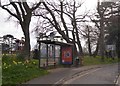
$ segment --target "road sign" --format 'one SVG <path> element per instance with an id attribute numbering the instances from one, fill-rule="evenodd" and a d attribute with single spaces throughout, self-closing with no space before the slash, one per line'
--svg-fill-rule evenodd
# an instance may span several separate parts
<path id="1" fill-rule="evenodd" d="M 106 49 L 109 50 L 115 50 L 115 48 L 116 50 L 115 45 L 106 45 Z"/>

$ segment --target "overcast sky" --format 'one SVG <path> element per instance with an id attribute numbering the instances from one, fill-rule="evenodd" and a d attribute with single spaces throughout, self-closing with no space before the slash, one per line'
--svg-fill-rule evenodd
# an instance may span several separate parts
<path id="1" fill-rule="evenodd" d="M 0 37 L 4 36 L 2 35 L 10 34 L 14 36 L 15 37 L 21 39 L 19 38 L 23 37 L 23 33 L 20 27 L 17 23 L 12 20 L 8 21 L 7 19 L 8 15 L 8 13 L 0 8 Z M 86 7 L 88 9 L 86 10 L 91 10 L 95 9 L 97 1 L 98 0 L 85 0 L 84 6 L 82 8 L 83 12 L 84 11 Z M 31 35 L 30 34 L 31 39 L 31 43 L 32 49 L 33 47 L 36 42 L 36 40 L 34 34 L 30 33 Z M 31 23 L 30 32 L 31 32 L 33 28 L 34 22 L 32 25 Z"/>

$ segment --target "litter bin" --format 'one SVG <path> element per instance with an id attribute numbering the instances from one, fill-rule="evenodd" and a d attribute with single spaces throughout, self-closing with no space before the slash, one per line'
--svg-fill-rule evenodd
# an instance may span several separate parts
<path id="1" fill-rule="evenodd" d="M 39 59 L 39 53 L 38 49 L 35 49 L 33 53 L 33 59 Z"/>
<path id="2" fill-rule="evenodd" d="M 76 68 L 79 64 L 79 61 L 80 63 L 79 57 L 76 57 L 75 62 Z"/>

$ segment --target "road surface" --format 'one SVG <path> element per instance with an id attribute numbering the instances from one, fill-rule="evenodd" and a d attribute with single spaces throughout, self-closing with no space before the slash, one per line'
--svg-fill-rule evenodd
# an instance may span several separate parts
<path id="1" fill-rule="evenodd" d="M 70 86 L 68 85 L 73 86 L 71 85 L 75 86 L 76 85 L 81 86 L 85 85 L 84 86 L 92 84 L 91 86 L 100 86 L 98 85 L 107 86 L 116 86 L 114 85 L 119 83 L 118 82 L 119 79 L 120 81 L 120 77 L 118 80 L 118 69 L 118 64 L 112 64 L 110 65 L 103 65 L 89 66 L 85 66 L 76 68 L 76 67 L 67 68 L 63 68 L 52 70 L 53 72 L 48 75 L 41 77 L 36 78 L 25 83 L 26 84 L 45 84 L 49 86 L 67 86 L 65 85 Z M 109 85 L 106 85 L 107 84 Z"/>
<path id="2" fill-rule="evenodd" d="M 117 78 L 118 74 L 118 64 L 113 64 L 115 65 L 108 65 L 93 69 L 80 73 L 76 74 L 73 76 L 72 77 L 72 78 L 65 81 L 64 82 L 63 84 L 117 84 L 118 82 Z"/>

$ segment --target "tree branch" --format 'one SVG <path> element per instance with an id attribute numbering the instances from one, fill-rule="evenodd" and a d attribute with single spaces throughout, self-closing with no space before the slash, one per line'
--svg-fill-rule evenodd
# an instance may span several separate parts
<path id="1" fill-rule="evenodd" d="M 25 18 L 25 12 L 22 6 L 22 3 L 20 2 L 18 2 L 18 4 L 21 10 L 23 18 L 24 16 Z"/>
<path id="2" fill-rule="evenodd" d="M 14 2 L 9 3 L 13 6 L 16 11 L 18 17 L 21 22 L 22 20 L 22 18 L 17 6 Z"/>
<path id="3" fill-rule="evenodd" d="M 31 11 L 33 11 L 39 7 L 42 2 L 40 1 L 36 6 L 31 8 Z"/>
<path id="4" fill-rule="evenodd" d="M 27 3 L 28 2 L 23 2 L 23 5 L 26 12 L 27 13 L 31 12 L 31 11 Z"/>
<path id="5" fill-rule="evenodd" d="M 5 8 L 5 6 L 1 6 L 2 8 L 2 9 L 6 10 L 9 14 L 13 16 L 19 20 L 19 17 L 10 11 L 9 9 Z"/>
<path id="6" fill-rule="evenodd" d="M 65 21 L 63 17 L 63 3 L 61 2 L 60 1 L 61 5 L 61 19 L 64 29 L 65 27 L 66 35 L 69 37 L 68 33 L 68 29 L 66 25 Z"/>
<path id="7" fill-rule="evenodd" d="M 52 17 L 55 24 L 55 26 L 56 30 L 60 33 L 58 34 L 61 34 L 65 40 L 69 43 L 70 43 L 70 40 L 69 39 L 63 31 L 61 31 L 60 27 L 54 15 L 47 5 L 46 5 L 44 1 L 43 4 L 48 12 L 50 13 Z"/>

